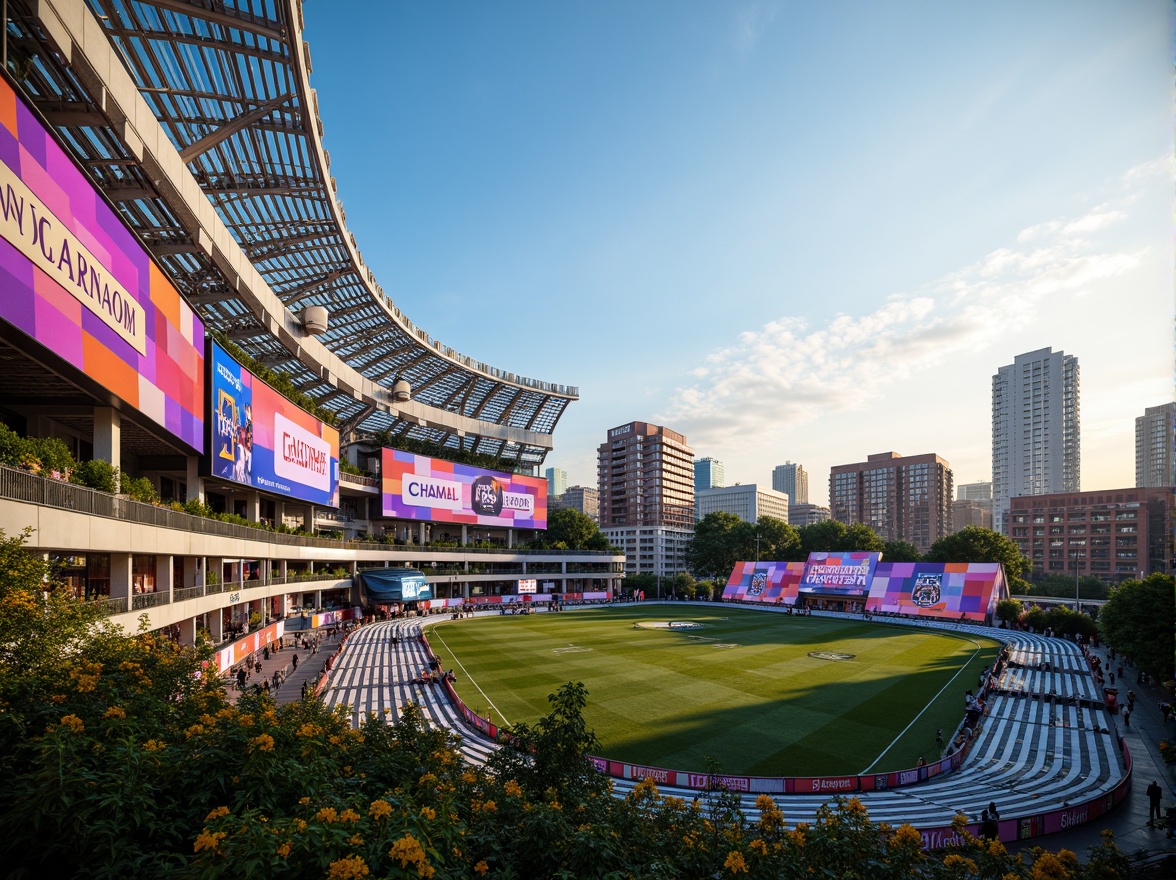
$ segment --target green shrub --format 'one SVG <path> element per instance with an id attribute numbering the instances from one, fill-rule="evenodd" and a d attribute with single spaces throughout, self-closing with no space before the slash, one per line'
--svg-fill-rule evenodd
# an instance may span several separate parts
<path id="1" fill-rule="evenodd" d="M 159 495 L 151 481 L 147 477 L 129 478 L 124 476 L 121 482 L 121 492 L 133 500 L 148 503 L 158 503 Z"/>
<path id="2" fill-rule="evenodd" d="M 74 468 L 70 478 L 71 482 L 111 494 L 116 494 L 119 489 L 119 469 L 110 463 L 100 459 L 80 463 Z"/>

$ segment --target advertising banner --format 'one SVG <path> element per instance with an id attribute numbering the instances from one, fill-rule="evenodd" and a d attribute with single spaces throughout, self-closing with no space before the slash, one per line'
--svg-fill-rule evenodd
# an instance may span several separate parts
<path id="1" fill-rule="evenodd" d="M 317 419 L 256 378 L 213 340 L 208 341 L 209 380 L 209 473 L 213 476 L 265 491 L 327 507 L 338 507 L 339 437 L 336 429 Z"/>
<path id="2" fill-rule="evenodd" d="M 79 384 L 99 387 L 196 452 L 204 451 L 204 325 L 135 237 L 4 79 L 0 82 L 0 318 L 76 369 Z"/>
<path id="3" fill-rule="evenodd" d="M 382 452 L 382 516 L 394 518 L 486 526 L 501 526 L 545 530 L 547 522 L 547 483 L 546 479 L 493 471 L 385 448 Z"/>
<path id="4" fill-rule="evenodd" d="M 250 655 L 273 643 L 283 636 L 285 630 L 284 621 L 279 620 L 240 639 L 216 653 L 216 660 L 218 671 L 223 674 L 228 671 L 231 667 L 244 660 Z"/>
<path id="5" fill-rule="evenodd" d="M 800 582 L 806 565 L 800 562 L 738 562 L 733 570 L 723 594 L 724 600 L 751 601 L 790 605 L 796 602 Z"/>
<path id="6" fill-rule="evenodd" d="M 869 591 L 867 611 L 952 619 L 965 619 L 983 622 L 994 612 L 996 601 L 1008 596 L 1002 568 L 999 563 L 884 563 L 878 567 Z"/>
<path id="7" fill-rule="evenodd" d="M 828 595 L 863 596 L 868 592 L 877 565 L 882 555 L 876 552 L 814 552 L 809 554 L 799 592 Z"/>

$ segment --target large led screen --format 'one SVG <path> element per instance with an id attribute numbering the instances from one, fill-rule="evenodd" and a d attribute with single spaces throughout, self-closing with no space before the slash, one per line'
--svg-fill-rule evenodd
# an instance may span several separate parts
<path id="1" fill-rule="evenodd" d="M 869 590 L 867 609 L 876 612 L 983 621 L 993 613 L 996 601 L 1009 597 L 1002 567 L 997 563 L 921 563 L 893 563 L 880 565 Z"/>
<path id="2" fill-rule="evenodd" d="M 382 449 L 382 512 L 384 517 L 485 526 L 502 526 L 531 529 L 545 529 L 547 521 L 547 483 L 546 479 L 493 471 L 391 449 Z"/>
<path id="3" fill-rule="evenodd" d="M 859 552 L 812 552 L 809 556 L 804 575 L 799 587 L 800 593 L 814 593 L 828 595 L 863 596 L 868 592 L 875 568 L 881 557 L 881 553 Z"/>
<path id="4" fill-rule="evenodd" d="M 204 326 L 135 237 L 5 80 L 0 79 L 0 317 L 78 370 L 84 381 L 99 385 L 195 451 L 204 449 Z"/>
<path id="5" fill-rule="evenodd" d="M 804 562 L 786 562 L 765 561 L 761 562 L 738 562 L 733 570 L 723 594 L 724 600 L 753 601 L 790 605 L 796 604 L 798 589 L 805 567 Z"/>
<path id="6" fill-rule="evenodd" d="M 339 432 L 295 405 L 254 376 L 211 339 L 208 352 L 209 367 L 210 414 L 209 473 L 213 476 L 265 491 L 329 507 L 338 507 Z"/>

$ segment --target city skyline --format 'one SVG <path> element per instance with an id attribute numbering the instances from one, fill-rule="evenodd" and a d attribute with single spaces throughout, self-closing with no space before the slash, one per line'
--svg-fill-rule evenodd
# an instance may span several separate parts
<path id="1" fill-rule="evenodd" d="M 492 10 L 447 5 L 363 7 L 370 26 L 357 34 L 343 26 L 348 16 L 308 4 L 307 29 L 332 169 L 359 245 L 384 289 L 417 325 L 464 354 L 531 378 L 576 385 L 581 393 L 558 424 L 546 463 L 566 469 L 569 483 L 592 485 L 600 432 L 635 419 L 664 425 L 727 466 L 727 482 L 766 483 L 782 458 L 803 462 L 814 478 L 810 501 L 825 503 L 829 468 L 886 449 L 943 454 L 960 482 L 991 480 L 989 377 L 1020 353 L 1052 346 L 1082 362 L 1082 489 L 1133 485 L 1135 417 L 1172 399 L 1170 4 L 1160 3 L 989 4 L 980 9 L 900 2 L 879 5 L 679 2 L 640 5 L 507 3 Z M 371 115 L 358 81 L 389 93 L 388 110 Z M 501 301 L 526 318 L 501 319 Z"/>

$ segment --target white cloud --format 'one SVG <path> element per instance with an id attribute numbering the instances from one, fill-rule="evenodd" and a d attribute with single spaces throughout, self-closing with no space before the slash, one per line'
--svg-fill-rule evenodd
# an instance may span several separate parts
<path id="1" fill-rule="evenodd" d="M 782 6 L 782 2 L 752 2 L 739 9 L 735 23 L 734 48 L 739 57 L 746 58 L 752 54 L 761 36 L 776 17 Z"/>
<path id="2" fill-rule="evenodd" d="M 1089 238 L 1124 219 L 1123 211 L 1102 204 L 1081 217 L 1056 220 L 1029 228 L 1017 236 L 1017 245 L 993 251 L 979 261 L 934 281 L 916 294 L 895 296 L 867 315 L 837 315 L 824 326 L 811 327 L 801 318 L 783 316 L 759 329 L 742 333 L 736 343 L 709 353 L 703 366 L 690 375 L 693 383 L 677 389 L 667 410 L 658 418 L 689 436 L 696 447 L 719 443 L 732 436 L 770 437 L 830 413 L 860 410 L 892 383 L 935 368 L 953 357 L 982 350 L 1039 320 L 1041 311 L 1082 295 L 1099 283 L 1120 276 L 1137 266 L 1146 251 L 1099 248 Z"/>

